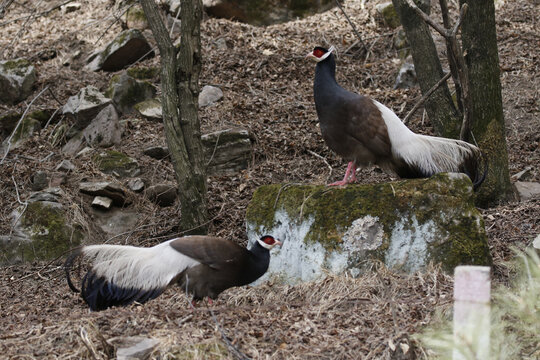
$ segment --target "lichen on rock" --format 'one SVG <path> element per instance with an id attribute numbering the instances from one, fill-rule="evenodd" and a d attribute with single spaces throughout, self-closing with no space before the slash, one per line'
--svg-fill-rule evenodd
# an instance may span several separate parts
<path id="1" fill-rule="evenodd" d="M 270 268 L 275 270 L 275 276 L 293 279 L 306 280 L 306 271 L 319 276 L 327 271 L 350 271 L 355 274 L 364 271 L 375 261 L 383 262 L 388 266 L 407 272 L 419 271 L 431 261 L 440 262 L 444 270 L 451 271 L 458 264 L 478 264 L 485 265 L 491 262 L 482 218 L 474 206 L 472 189 L 470 180 L 462 174 L 439 174 L 429 179 L 404 180 L 388 183 L 368 185 L 351 185 L 339 188 L 314 185 L 276 184 L 263 186 L 256 190 L 248 207 L 246 219 L 250 242 L 266 233 L 278 236 L 285 244 L 272 258 Z M 309 267 L 316 263 L 315 270 L 295 270 L 293 275 L 288 274 L 294 267 L 293 263 L 300 261 L 309 253 Z M 284 265 L 282 269 L 273 264 Z"/>

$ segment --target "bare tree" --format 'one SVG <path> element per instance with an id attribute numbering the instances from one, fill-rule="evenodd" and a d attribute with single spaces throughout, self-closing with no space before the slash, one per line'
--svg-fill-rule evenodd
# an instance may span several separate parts
<path id="1" fill-rule="evenodd" d="M 426 5 L 416 4 L 411 0 L 392 0 L 395 6 L 409 41 L 418 79 L 422 93 L 426 93 L 443 78 L 443 70 L 429 27 L 430 25 L 445 38 L 449 65 L 456 93 L 455 101 L 447 84 L 440 86 L 426 102 L 425 108 L 437 134 L 441 136 L 458 138 L 477 143 L 485 154 L 489 169 L 486 180 L 476 195 L 476 203 L 480 206 L 491 206 L 513 197 L 514 192 L 509 178 L 507 150 L 504 123 L 496 37 L 494 3 L 490 0 L 480 0 L 476 1 L 460 0 L 461 6 L 460 16 L 454 25 L 450 24 L 446 0 L 439 0 L 443 21 L 442 27 L 424 12 Z M 461 25 L 461 43 L 457 42 L 457 34 Z"/>
<path id="2" fill-rule="evenodd" d="M 180 229 L 186 233 L 206 233 L 208 217 L 207 208 L 207 192 L 206 173 L 198 112 L 199 77 L 201 66 L 200 24 L 202 17 L 202 0 L 182 0 L 180 17 L 181 21 L 181 45 L 178 51 L 172 43 L 154 0 L 140 0 L 141 4 L 160 50 L 163 117 L 165 133 L 179 187 L 179 196 L 181 212 L 180 217 Z"/>

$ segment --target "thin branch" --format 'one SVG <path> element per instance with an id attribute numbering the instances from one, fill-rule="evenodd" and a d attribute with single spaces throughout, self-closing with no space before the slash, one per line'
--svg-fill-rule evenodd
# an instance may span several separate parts
<path id="1" fill-rule="evenodd" d="M 5 14 L 5 13 L 7 9 L 14 1 L 15 0 L 7 0 L 1 5 L 0 6 L 0 19 L 4 18 Z"/>
<path id="2" fill-rule="evenodd" d="M 431 89 L 429 89 L 423 96 L 415 105 L 409 112 L 403 120 L 404 125 L 405 123 L 406 125 L 412 116 L 416 111 L 442 84 L 451 76 L 451 72 L 447 72 Z"/>
<path id="3" fill-rule="evenodd" d="M 10 136 L 7 141 L 7 145 L 5 153 L 1 161 L 0 162 L 0 166 L 4 161 L 8 154 L 11 147 L 11 141 L 13 137 L 18 129 L 33 103 L 37 99 L 50 87 L 48 86 L 47 86 L 40 92 L 34 97 L 26 108 L 24 112 Z"/>
<path id="4" fill-rule="evenodd" d="M 360 34 L 345 11 L 341 3 L 340 4 L 340 0 L 336 0 L 336 3 L 339 8 L 342 12 L 348 22 L 352 28 L 354 32 L 358 38 L 360 43 L 361 43 L 364 50 L 367 51 L 367 48 L 365 44 L 362 39 L 361 35 Z"/>
<path id="5" fill-rule="evenodd" d="M 237 358 L 241 360 L 250 360 L 250 358 L 248 357 L 237 348 L 230 340 L 225 333 L 223 329 L 219 323 L 212 309 L 209 308 L 208 310 L 212 317 L 212 318 L 221 334 L 222 339 L 225 343 L 232 354 Z"/>
<path id="6" fill-rule="evenodd" d="M 411 0 L 405 0 L 407 3 L 417 14 L 419 16 L 429 25 L 431 26 L 444 37 L 446 37 L 449 35 L 449 31 L 438 24 L 433 20 L 424 12 Z"/>

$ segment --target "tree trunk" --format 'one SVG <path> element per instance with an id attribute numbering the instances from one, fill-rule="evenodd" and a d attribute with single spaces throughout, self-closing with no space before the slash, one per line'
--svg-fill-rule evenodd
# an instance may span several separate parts
<path id="1" fill-rule="evenodd" d="M 472 1 L 460 0 L 460 5 L 467 3 L 469 7 L 468 13 L 463 20 L 462 29 L 462 46 L 469 72 L 469 84 L 472 107 L 471 130 L 473 138 L 485 153 L 489 164 L 489 171 L 485 182 L 479 189 L 476 202 L 480 206 L 489 206 L 513 197 L 515 193 L 510 182 L 508 166 L 508 158 L 502 102 L 499 62 L 496 33 L 495 14 L 494 4 L 492 0 L 478 0 Z"/>
<path id="2" fill-rule="evenodd" d="M 200 23 L 202 16 L 202 5 L 201 0 L 183 0 L 181 6 L 181 48 L 177 60 L 177 53 L 160 16 L 157 6 L 153 0 L 140 0 L 141 4 L 160 50 L 162 70 L 161 76 L 163 117 L 166 138 L 179 187 L 180 213 L 180 228 L 185 234 L 206 233 L 208 216 L 207 211 L 207 190 L 203 148 L 201 141 L 200 123 L 198 117 L 198 80 L 201 67 L 200 32 Z"/>
<path id="3" fill-rule="evenodd" d="M 423 94 L 430 90 L 444 75 L 441 64 L 438 57 L 437 50 L 434 43 L 428 26 L 404 0 L 392 0 L 407 36 L 411 49 L 418 81 Z M 460 133 L 461 121 L 461 115 L 455 105 L 447 85 L 443 84 L 425 101 L 425 108 L 437 135 L 450 138 L 458 138 Z M 426 6 L 417 0 L 416 5 L 426 12 Z"/>

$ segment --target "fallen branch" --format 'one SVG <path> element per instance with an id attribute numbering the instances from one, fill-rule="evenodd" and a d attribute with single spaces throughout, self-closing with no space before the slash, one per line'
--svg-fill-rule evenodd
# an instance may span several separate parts
<path id="1" fill-rule="evenodd" d="M 208 310 L 212 317 L 212 318 L 221 334 L 222 339 L 231 353 L 237 358 L 240 360 L 250 360 L 250 358 L 248 357 L 237 348 L 230 340 L 225 333 L 223 329 L 219 323 L 212 309 L 209 308 Z"/>
<path id="2" fill-rule="evenodd" d="M 361 43 L 364 50 L 367 51 L 367 48 L 365 44 L 362 39 L 361 35 L 360 34 L 354 25 L 345 11 L 342 5 L 339 0 L 336 0 L 336 3 L 339 8 L 343 14 L 350 25 L 354 32 L 358 38 L 360 43 Z"/>
<path id="3" fill-rule="evenodd" d="M 430 89 L 425 93 L 422 97 L 414 106 L 409 112 L 403 120 L 404 125 L 405 123 L 406 125 L 412 116 L 420 106 L 424 104 L 424 103 L 442 84 L 451 76 L 451 72 L 448 72 Z"/>

